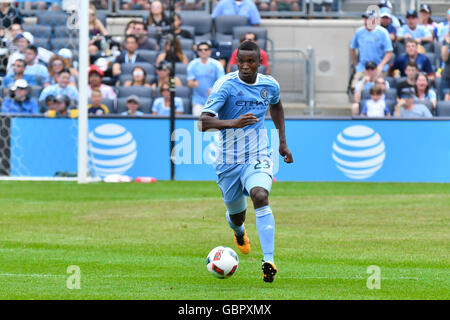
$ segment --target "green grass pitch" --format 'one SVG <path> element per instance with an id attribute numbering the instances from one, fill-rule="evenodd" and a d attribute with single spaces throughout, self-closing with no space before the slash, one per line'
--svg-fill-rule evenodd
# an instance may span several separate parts
<path id="1" fill-rule="evenodd" d="M 0 182 L 0 299 L 9 299 L 449 299 L 450 277 L 450 184 L 348 183 L 275 183 L 270 198 L 276 221 L 276 262 L 279 272 L 273 284 L 263 283 L 260 267 L 261 251 L 255 225 L 254 211 L 250 202 L 246 224 L 253 251 L 246 257 L 235 249 L 231 231 L 226 223 L 224 206 L 217 185 L 213 182 L 160 182 L 153 184 L 96 184 L 80 185 L 70 182 Z M 215 279 L 207 272 L 205 264 L 207 253 L 218 245 L 229 246 L 239 252 L 240 266 L 232 278 L 224 280 Z M 369 289 L 367 268 L 372 265 L 380 267 L 380 289 Z M 80 289 L 68 289 L 67 282 L 71 274 L 66 271 L 71 264 L 80 268 Z"/>

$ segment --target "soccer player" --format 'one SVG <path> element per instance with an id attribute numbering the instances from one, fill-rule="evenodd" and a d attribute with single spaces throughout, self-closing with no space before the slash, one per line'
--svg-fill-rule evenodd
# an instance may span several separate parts
<path id="1" fill-rule="evenodd" d="M 278 131 L 280 143 L 279 152 L 286 163 L 293 163 L 293 157 L 286 143 L 283 108 L 280 99 L 280 88 L 278 83 L 273 77 L 260 74 L 257 71 L 261 62 L 259 46 L 255 42 L 246 41 L 239 46 L 237 59 L 238 71 L 229 73 L 216 81 L 209 96 L 199 120 L 199 130 L 204 131 L 211 130 L 221 130 L 222 145 L 219 149 L 216 170 L 218 177 L 218 183 L 227 209 L 226 216 L 229 225 L 234 232 L 234 240 L 239 250 L 244 254 L 248 254 L 250 250 L 250 242 L 244 226 L 246 215 L 246 196 L 250 196 L 256 213 L 256 225 L 262 250 L 264 255 L 262 263 L 263 278 L 264 282 L 272 282 L 277 271 L 274 261 L 274 239 L 275 223 L 273 214 L 268 201 L 268 197 L 272 183 L 272 153 L 268 145 L 267 132 L 264 125 L 265 116 L 269 107 L 272 119 Z"/>

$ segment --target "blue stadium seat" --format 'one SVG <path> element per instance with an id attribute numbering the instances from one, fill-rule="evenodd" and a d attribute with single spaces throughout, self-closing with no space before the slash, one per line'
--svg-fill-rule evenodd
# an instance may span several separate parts
<path id="1" fill-rule="evenodd" d="M 51 50 L 50 41 L 49 43 L 49 38 L 47 38 L 35 37 L 33 43 L 34 46 L 38 47 L 42 47 L 48 50 Z"/>
<path id="2" fill-rule="evenodd" d="M 31 25 L 23 25 L 23 30 L 29 32 L 35 37 L 46 38 L 50 38 L 52 34 L 52 27 L 49 25 L 45 25 L 33 24 Z"/>
<path id="3" fill-rule="evenodd" d="M 143 58 L 153 65 L 155 65 L 156 59 L 160 52 L 156 50 L 137 50 L 137 53 Z"/>
<path id="4" fill-rule="evenodd" d="M 37 17 L 37 24 L 43 25 L 54 26 L 62 25 L 66 25 L 66 24 L 68 20 L 68 16 L 65 12 L 59 11 L 38 11 L 36 15 Z"/>
<path id="5" fill-rule="evenodd" d="M 203 40 L 211 40 L 211 33 L 213 22 L 212 24 L 212 19 L 209 13 L 203 11 L 199 12 L 186 12 L 181 11 L 180 14 L 183 22 L 183 26 L 190 26 L 194 27 L 195 33 L 195 42 L 197 43 Z"/>
<path id="6" fill-rule="evenodd" d="M 65 25 L 56 25 L 58 26 L 54 26 L 53 31 L 55 39 L 56 38 L 66 38 L 64 37 L 76 39 L 79 37 L 79 30 L 77 29 L 70 29 Z"/>
<path id="7" fill-rule="evenodd" d="M 215 18 L 214 22 L 215 32 L 215 40 L 218 42 L 232 42 L 233 36 L 233 28 L 239 26 L 248 26 L 248 18 L 244 16 L 238 15 L 223 15 Z"/>
<path id="8" fill-rule="evenodd" d="M 127 87 L 119 87 L 117 90 L 117 95 L 119 98 L 128 97 L 131 95 L 137 95 L 138 97 L 147 98 L 152 98 L 153 96 L 153 92 L 152 88 L 147 87 L 143 86 L 131 86 Z"/>
<path id="9" fill-rule="evenodd" d="M 446 117 L 450 117 L 450 101 L 438 101 L 437 104 L 437 116 Z"/>

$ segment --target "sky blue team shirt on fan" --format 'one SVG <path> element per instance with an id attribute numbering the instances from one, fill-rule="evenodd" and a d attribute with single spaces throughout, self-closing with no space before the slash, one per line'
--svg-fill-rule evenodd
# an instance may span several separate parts
<path id="1" fill-rule="evenodd" d="M 240 15 L 248 17 L 249 24 L 253 25 L 261 23 L 261 17 L 257 8 L 253 1 L 249 0 L 244 0 L 239 4 L 234 0 L 221 0 L 215 7 L 211 15 L 214 20 L 217 16 L 226 15 Z"/>
<path id="2" fill-rule="evenodd" d="M 258 159 L 270 156 L 271 152 L 269 148 L 267 131 L 264 124 L 265 116 L 270 104 L 274 104 L 278 102 L 280 98 L 280 87 L 277 81 L 273 77 L 257 73 L 257 78 L 254 84 L 248 84 L 242 81 L 238 75 L 239 71 L 235 71 L 227 74 L 216 82 L 208 99 L 203 110 L 216 116 L 221 120 L 238 119 L 242 114 L 251 113 L 258 118 L 258 122 L 240 129 L 231 129 L 221 130 L 221 139 L 218 150 L 217 159 L 217 172 L 224 171 L 231 165 L 242 163 L 253 163 Z"/>
<path id="3" fill-rule="evenodd" d="M 431 37 L 432 35 L 428 28 L 423 25 L 417 25 L 416 29 L 414 30 L 410 29 L 408 25 L 406 24 L 399 28 L 397 35 L 403 37 L 407 34 L 408 34 L 414 39 L 416 39 L 424 37 Z"/>
<path id="4" fill-rule="evenodd" d="M 350 47 L 353 49 L 359 49 L 359 61 L 356 67 L 356 72 L 364 72 L 366 62 L 372 61 L 378 64 L 381 62 L 386 53 L 393 50 L 392 42 L 386 29 L 380 26 L 376 26 L 374 30 L 370 31 L 363 26 L 357 29 L 351 42 Z M 387 71 L 388 65 L 389 64 L 385 64 L 383 71 Z"/>
<path id="5" fill-rule="evenodd" d="M 187 80 L 195 80 L 199 82 L 199 86 L 193 89 L 192 100 L 192 104 L 198 104 L 202 105 L 206 102 L 208 95 L 208 90 L 213 86 L 215 82 L 225 74 L 222 64 L 217 60 L 209 58 L 205 65 L 200 58 L 196 58 L 188 64 L 187 71 Z"/>

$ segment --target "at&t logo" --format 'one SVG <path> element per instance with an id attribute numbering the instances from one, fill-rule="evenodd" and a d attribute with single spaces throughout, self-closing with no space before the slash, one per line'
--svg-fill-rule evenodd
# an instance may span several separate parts
<path id="1" fill-rule="evenodd" d="M 386 156 L 385 151 L 385 145 L 379 134 L 369 127 L 361 125 L 356 125 L 348 127 L 338 134 L 332 148 L 333 149 L 332 156 L 337 168 L 348 178 L 360 180 L 369 178 L 375 174 L 383 165 Z"/>

